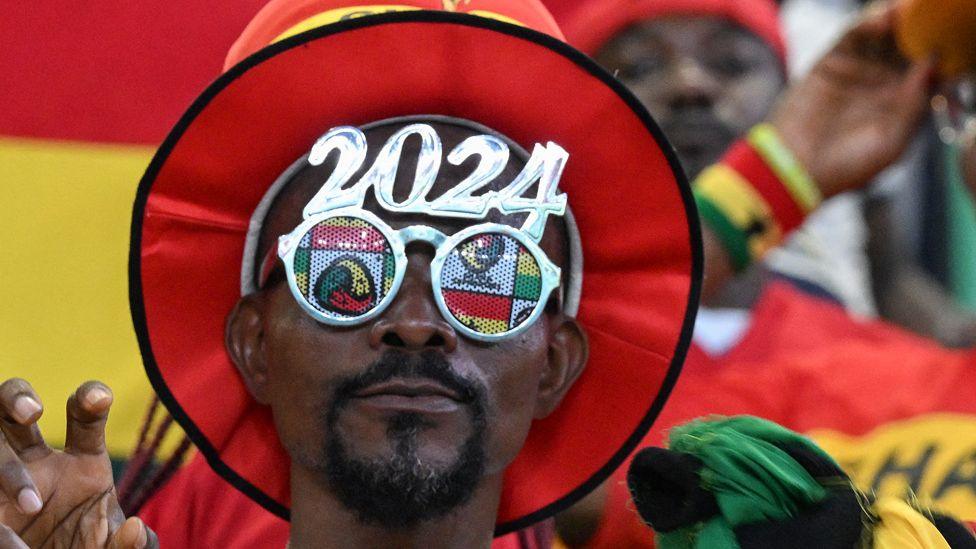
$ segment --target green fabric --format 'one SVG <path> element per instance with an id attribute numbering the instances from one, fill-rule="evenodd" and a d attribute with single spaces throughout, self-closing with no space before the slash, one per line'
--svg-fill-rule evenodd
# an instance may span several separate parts
<path id="1" fill-rule="evenodd" d="M 959 303 L 972 310 L 976 310 L 976 210 L 973 199 L 965 185 L 960 170 L 959 150 L 955 147 L 943 146 L 945 171 L 947 177 L 946 186 L 947 224 L 949 251 L 948 257 L 950 284 L 954 295 Z"/>
<path id="2" fill-rule="evenodd" d="M 737 228 L 714 203 L 706 197 L 698 193 L 694 193 L 696 204 L 701 218 L 716 235 L 729 255 L 734 270 L 739 273 L 746 268 L 751 262 L 747 238 L 744 232 Z"/>
<path id="3" fill-rule="evenodd" d="M 694 455 L 704 463 L 700 473 L 702 487 L 714 494 L 721 514 L 707 522 L 688 529 L 657 535 L 657 546 L 661 549 L 739 549 L 733 530 L 740 525 L 768 521 L 778 521 L 795 517 L 802 508 L 818 503 L 827 496 L 827 490 L 798 463 L 779 446 L 799 444 L 832 464 L 833 459 L 808 439 L 771 422 L 750 415 L 694 421 L 672 429 L 669 439 L 670 450 Z"/>

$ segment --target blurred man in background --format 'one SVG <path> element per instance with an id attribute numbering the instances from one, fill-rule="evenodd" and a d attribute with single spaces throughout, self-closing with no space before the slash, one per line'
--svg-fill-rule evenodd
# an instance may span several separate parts
<path id="1" fill-rule="evenodd" d="M 733 142 L 766 117 L 786 82 L 786 47 L 779 26 L 778 9 L 772 0 L 753 0 L 734 2 L 707 0 L 667 0 L 640 2 L 628 0 L 610 0 L 585 3 L 565 25 L 568 40 L 613 72 L 635 94 L 654 116 L 676 149 L 686 171 L 692 178 L 720 158 Z"/>
<path id="2" fill-rule="evenodd" d="M 692 347 L 683 375 L 656 428 L 643 444 L 661 444 L 660 431 L 704 413 L 755 413 L 813 435 L 837 455 L 862 489 L 896 494 L 912 491 L 968 518 L 976 517 L 976 493 L 963 481 L 973 443 L 953 441 L 953 434 L 974 430 L 973 408 L 957 391 L 972 358 L 965 353 L 953 353 L 884 324 L 856 322 L 834 304 L 802 294 L 795 285 L 773 284 L 752 312 L 752 317 L 735 328 L 722 346 Z M 775 100 L 761 92 L 750 96 L 735 93 L 759 74 L 772 78 L 756 44 L 766 42 L 766 60 L 776 51 L 775 40 L 762 40 L 769 30 L 736 11 L 740 3 L 691 2 L 623 2 L 605 13 L 600 2 L 590 11 L 580 9 L 578 25 L 568 24 L 568 35 L 611 66 L 668 126 L 666 108 L 707 119 L 727 131 L 748 111 L 761 118 Z M 801 108 L 782 109 L 790 120 L 837 118 L 839 103 L 827 99 L 841 89 L 869 100 L 872 94 L 890 99 L 872 79 L 887 63 L 896 79 L 904 63 L 894 49 L 892 11 L 866 36 L 846 36 L 801 86 L 803 101 L 795 91 L 783 100 Z M 640 531 L 619 471 L 615 480 L 559 519 L 559 534 L 572 546 L 606 547 L 651 545 L 651 540 Z M 823 128 L 832 138 L 806 160 L 822 189 L 840 180 L 829 166 L 844 156 L 865 168 L 853 188 L 863 185 L 898 156 L 877 164 L 868 150 L 905 143 L 918 126 L 914 122 L 858 134 L 825 124 Z M 697 152 L 724 140 L 700 136 L 693 145 L 686 143 L 682 158 L 692 170 L 698 169 Z M 729 279 L 706 260 L 706 294 Z M 853 111 L 862 120 L 889 115 L 868 100 Z M 890 108 L 891 116 L 903 117 L 922 104 L 924 87 L 916 87 L 914 105 Z M 742 45 L 729 44 L 728 27 L 736 28 Z M 740 75 L 741 81 L 722 72 L 712 60 L 725 60 L 727 72 Z M 669 27 L 685 26 L 684 31 L 667 39 Z M 759 2 L 764 8 L 776 21 L 773 3 Z M 684 87 L 661 82 L 671 79 L 696 85 Z M 858 53 L 851 46 L 858 41 L 871 47 Z M 700 344 L 705 331 L 700 320 L 695 337 Z M 680 154 L 684 140 L 679 132 L 674 136 Z M 755 99 L 754 109 L 733 106 Z M 841 88 L 832 89 L 830 78 L 841 78 Z M 658 74 L 657 81 L 642 80 L 641 74 Z M 682 37 L 697 37 L 697 43 L 683 42 Z M 739 60 L 727 50 L 745 52 Z M 921 395 L 914 387 L 927 380 Z M 711 161 L 718 161 L 723 151 L 717 150 Z"/>

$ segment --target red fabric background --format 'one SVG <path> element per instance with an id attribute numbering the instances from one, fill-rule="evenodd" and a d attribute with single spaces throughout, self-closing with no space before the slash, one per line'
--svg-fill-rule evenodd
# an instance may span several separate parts
<path id="1" fill-rule="evenodd" d="M 976 415 L 976 375 L 976 353 L 945 350 L 936 344 L 879 321 L 861 322 L 851 318 L 841 307 L 803 294 L 787 284 L 779 283 L 771 286 L 755 309 L 752 324 L 741 343 L 723 357 L 710 357 L 693 344 L 678 383 L 661 416 L 640 446 L 664 445 L 667 428 L 710 414 L 728 415 L 747 414 L 764 417 L 802 433 L 817 429 L 828 429 L 854 436 L 862 435 L 877 427 L 923 414 L 942 412 Z M 609 492 L 604 519 L 594 541 L 588 547 L 595 549 L 654 547 L 653 534 L 638 518 L 626 486 L 627 463 L 613 475 L 607 485 Z"/>
<path id="2" fill-rule="evenodd" d="M 267 0 L 141 0 L 135 3 L 110 0 L 89 0 L 82 6 L 66 0 L 38 2 L 4 2 L 0 28 L 3 48 L 0 58 L 0 74 L 6 75 L 0 90 L 0 135 L 70 140 L 158 145 L 196 96 L 219 74 L 229 47 Z M 544 2 L 557 20 L 572 12 L 580 0 L 548 0 Z M 362 5 L 382 2 L 362 0 Z"/>

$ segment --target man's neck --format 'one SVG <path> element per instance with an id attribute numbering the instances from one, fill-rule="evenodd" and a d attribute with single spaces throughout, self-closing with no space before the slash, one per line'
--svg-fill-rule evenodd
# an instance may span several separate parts
<path id="1" fill-rule="evenodd" d="M 348 509 L 312 474 L 293 464 L 291 476 L 292 505 L 291 512 L 290 549 L 356 549 L 368 547 L 394 547 L 408 549 L 452 549 L 489 548 L 492 542 L 502 484 L 501 475 L 484 479 L 469 501 L 448 515 L 404 529 L 388 529 L 360 522 L 355 513 Z"/>

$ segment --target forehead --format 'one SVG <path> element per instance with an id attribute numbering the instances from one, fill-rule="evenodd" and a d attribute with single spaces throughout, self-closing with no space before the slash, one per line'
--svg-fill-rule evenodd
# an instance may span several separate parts
<path id="1" fill-rule="evenodd" d="M 645 21 L 629 27 L 612 39 L 603 49 L 603 54 L 611 50 L 616 53 L 635 56 L 651 53 L 678 52 L 686 54 L 727 53 L 729 48 L 738 53 L 766 53 L 775 56 L 772 48 L 756 35 L 738 24 L 725 18 L 711 15 L 675 15 Z"/>

